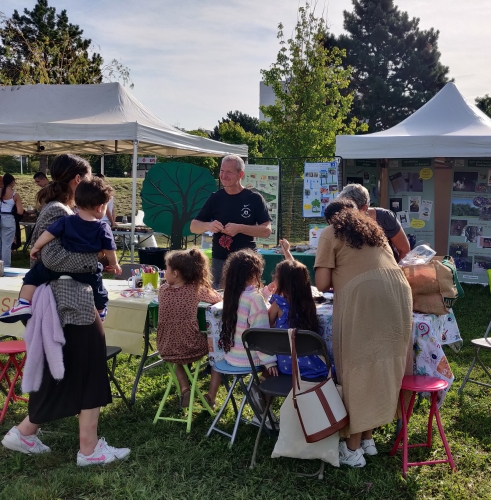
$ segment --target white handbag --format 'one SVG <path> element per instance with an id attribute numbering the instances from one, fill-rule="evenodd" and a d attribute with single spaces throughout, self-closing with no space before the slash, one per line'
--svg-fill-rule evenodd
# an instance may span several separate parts
<path id="1" fill-rule="evenodd" d="M 296 329 L 289 329 L 288 332 L 292 355 L 292 389 L 293 405 L 297 411 L 299 420 L 306 440 L 309 443 L 320 441 L 337 432 L 348 424 L 349 418 L 341 397 L 331 376 L 324 381 L 315 384 L 311 387 L 307 389 L 301 386 L 301 381 L 295 344 Z"/>

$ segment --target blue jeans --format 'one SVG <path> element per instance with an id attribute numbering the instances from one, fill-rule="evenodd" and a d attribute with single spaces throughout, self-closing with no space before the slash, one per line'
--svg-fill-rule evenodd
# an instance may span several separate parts
<path id="1" fill-rule="evenodd" d="M 15 234 L 15 228 L 16 228 L 14 215 L 9 214 L 0 214 L 0 231 L 1 235 L 0 240 L 0 253 L 5 267 L 11 267 L 11 247 L 14 240 Z"/>

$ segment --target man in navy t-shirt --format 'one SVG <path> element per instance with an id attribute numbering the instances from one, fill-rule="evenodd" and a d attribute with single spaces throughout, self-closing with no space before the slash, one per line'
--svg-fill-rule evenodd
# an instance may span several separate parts
<path id="1" fill-rule="evenodd" d="M 214 233 L 212 247 L 212 270 L 214 286 L 219 288 L 224 263 L 230 253 L 246 248 L 256 249 L 255 237 L 266 238 L 271 234 L 271 221 L 265 199 L 259 194 L 242 186 L 241 181 L 245 174 L 245 163 L 238 155 L 228 155 L 222 159 L 220 171 L 220 180 L 224 188 L 211 194 L 196 217 L 191 223 L 190 228 L 193 233 L 200 234 L 207 231 Z"/>

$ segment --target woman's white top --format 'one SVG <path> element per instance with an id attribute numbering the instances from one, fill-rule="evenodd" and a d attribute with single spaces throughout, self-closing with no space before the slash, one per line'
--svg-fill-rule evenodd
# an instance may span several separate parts
<path id="1" fill-rule="evenodd" d="M 14 191 L 12 197 L 12 198 L 8 200 L 3 200 L 0 204 L 0 213 L 4 214 L 12 213 L 13 208 L 15 204 L 14 198 L 16 193 Z"/>
<path id="2" fill-rule="evenodd" d="M 107 216 L 107 212 L 108 210 L 111 214 L 112 213 L 114 205 L 114 199 L 112 196 L 110 200 L 108 203 L 106 212 L 101 220 L 107 222 L 109 222 L 109 218 Z"/>

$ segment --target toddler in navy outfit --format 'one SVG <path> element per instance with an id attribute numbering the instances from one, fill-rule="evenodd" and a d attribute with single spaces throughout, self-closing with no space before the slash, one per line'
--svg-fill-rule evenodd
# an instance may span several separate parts
<path id="1" fill-rule="evenodd" d="M 117 274 L 121 274 L 121 268 L 117 262 L 116 247 L 111 229 L 102 219 L 106 212 L 107 206 L 114 190 L 101 179 L 95 177 L 89 180 L 83 181 L 77 186 L 75 193 L 75 202 L 79 213 L 60 218 L 45 230 L 37 240 L 31 250 L 30 255 L 32 259 L 37 259 L 37 255 L 43 247 L 55 238 L 61 238 L 62 246 L 70 252 L 85 253 L 104 253 L 109 263 L 108 270 Z M 96 273 L 80 273 L 56 272 L 47 268 L 42 262 L 38 262 L 31 270 L 26 273 L 23 286 L 14 307 L 0 316 L 0 321 L 9 323 L 30 318 L 32 313 L 31 308 L 31 302 L 36 288 L 42 284 L 64 276 L 69 276 L 77 281 L 88 284 L 92 287 L 94 294 L 94 302 L 102 321 L 106 318 L 108 297 L 107 291 L 103 285 L 102 276 L 103 267 L 100 263 Z"/>

